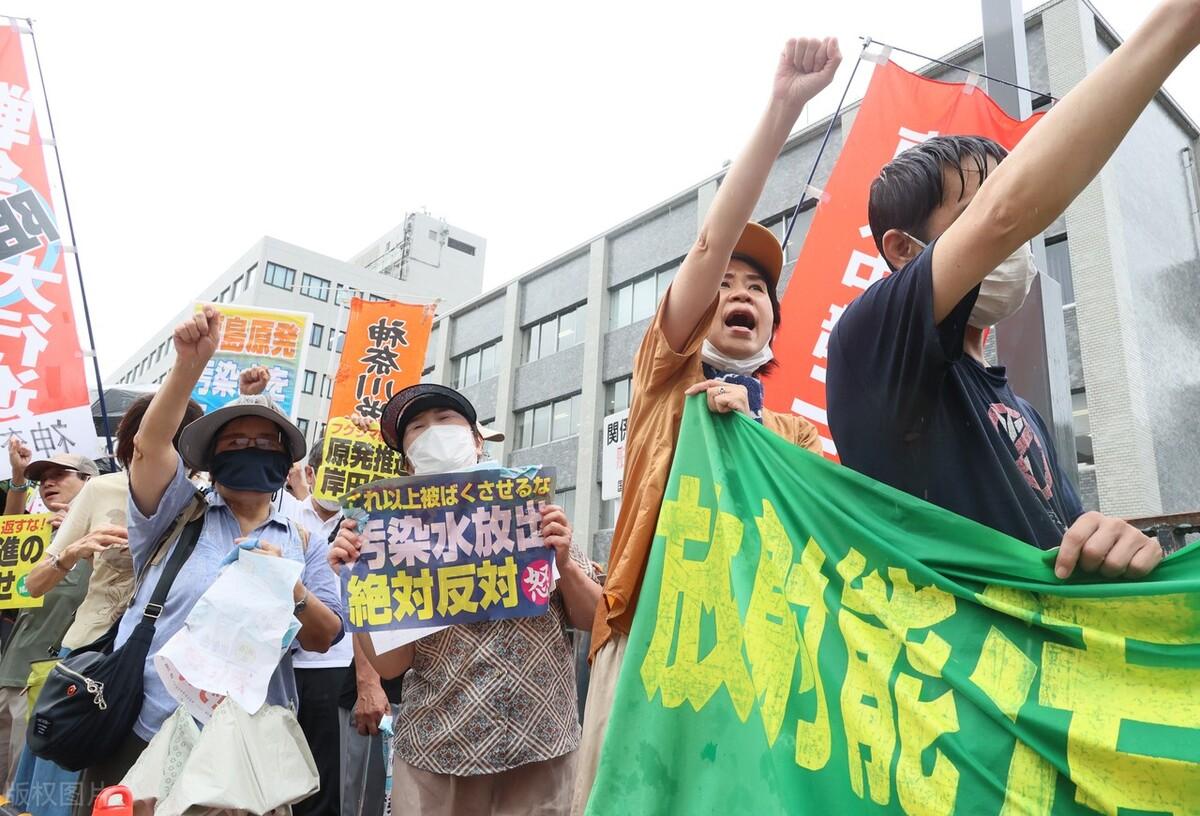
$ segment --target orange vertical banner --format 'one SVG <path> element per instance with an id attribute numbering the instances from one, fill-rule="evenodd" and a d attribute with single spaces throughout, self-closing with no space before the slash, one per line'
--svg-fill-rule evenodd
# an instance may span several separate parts
<path id="1" fill-rule="evenodd" d="M 64 242 L 55 216 L 34 95 L 31 90 L 19 26 L 0 26 L 0 423 L 0 443 L 17 436 L 32 448 L 36 459 L 66 452 L 95 456 L 99 453 L 66 271 Z M 7 456 L 0 458 L 0 478 L 8 478 L 10 468 Z"/>
<path id="2" fill-rule="evenodd" d="M 766 406 L 776 411 L 798 413 L 813 422 L 820 432 L 826 455 L 836 457 L 826 415 L 825 375 L 827 345 L 832 329 L 849 303 L 889 272 L 876 247 L 868 223 L 869 187 L 884 165 L 906 148 L 938 135 L 975 135 L 991 138 L 1010 150 L 1038 122 L 1040 114 L 1022 122 L 1011 118 L 974 83 L 947 83 L 918 76 L 890 62 L 876 67 L 867 92 L 816 210 L 781 306 L 784 318 L 773 346 L 779 366 L 766 381 Z"/>
<path id="3" fill-rule="evenodd" d="M 348 326 L 338 369 L 335 377 L 329 418 L 347 416 L 356 412 L 371 418 L 379 418 L 388 399 L 405 387 L 418 383 L 421 376 L 435 313 L 434 305 L 417 305 L 394 301 L 368 301 L 355 297 L 351 302 Z"/>

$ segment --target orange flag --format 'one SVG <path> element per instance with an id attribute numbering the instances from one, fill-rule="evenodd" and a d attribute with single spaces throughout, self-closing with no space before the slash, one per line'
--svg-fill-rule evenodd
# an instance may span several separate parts
<path id="1" fill-rule="evenodd" d="M 351 304 L 348 327 L 334 385 L 329 418 L 348 416 L 356 412 L 371 418 L 379 418 L 387 401 L 402 389 L 420 381 L 435 312 L 434 305 L 417 305 L 394 301 L 368 301 L 354 297 Z"/>
<path id="2" fill-rule="evenodd" d="M 817 425 L 827 456 L 836 457 L 826 418 L 825 373 L 827 345 L 832 329 L 847 305 L 889 271 L 878 252 L 868 225 L 867 206 L 870 186 L 882 167 L 904 149 L 936 135 L 975 135 L 989 137 L 1011 150 L 1039 119 L 1039 114 L 1021 123 L 1009 117 L 991 98 L 972 84 L 943 82 L 921 77 L 890 62 L 875 68 L 870 86 L 820 201 L 782 303 L 783 320 L 773 347 L 780 365 L 766 380 L 766 406 L 774 411 L 799 413 Z"/>

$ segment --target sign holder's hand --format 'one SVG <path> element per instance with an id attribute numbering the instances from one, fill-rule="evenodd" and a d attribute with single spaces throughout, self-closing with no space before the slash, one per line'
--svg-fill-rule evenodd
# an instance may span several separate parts
<path id="1" fill-rule="evenodd" d="M 571 557 L 572 530 L 564 509 L 557 505 L 549 504 L 544 506 L 541 512 L 540 533 L 544 543 L 549 548 L 553 549 L 560 576 L 569 570 L 578 566 Z"/>
<path id="2" fill-rule="evenodd" d="M 362 536 L 357 532 L 358 522 L 352 519 L 344 519 L 341 523 L 338 533 L 330 548 L 328 556 L 328 562 L 335 573 L 340 573 L 342 565 L 353 565 L 357 560 L 360 554 L 362 545 Z"/>
<path id="3" fill-rule="evenodd" d="M 1147 536 L 1127 522 L 1092 511 L 1080 516 L 1063 537 L 1055 564 L 1055 575 L 1061 579 L 1069 578 L 1077 567 L 1085 572 L 1098 573 L 1107 578 L 1143 578 L 1161 562 L 1164 554 L 1157 539 Z"/>

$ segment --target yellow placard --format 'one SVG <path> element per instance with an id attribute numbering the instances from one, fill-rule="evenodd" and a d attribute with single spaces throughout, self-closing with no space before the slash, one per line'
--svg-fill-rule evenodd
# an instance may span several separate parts
<path id="1" fill-rule="evenodd" d="M 382 479 L 393 478 L 400 475 L 401 455 L 387 446 L 380 435 L 378 421 L 371 422 L 370 431 L 362 431 L 347 417 L 338 417 L 331 420 L 326 428 L 323 450 L 323 462 L 317 473 L 314 494 L 317 499 L 338 500 L 352 489 Z"/>
<path id="2" fill-rule="evenodd" d="M 43 606 L 43 597 L 31 598 L 26 585 L 26 577 L 42 558 L 50 542 L 52 531 L 50 522 L 54 514 L 0 516 L 0 608 L 35 608 Z"/>

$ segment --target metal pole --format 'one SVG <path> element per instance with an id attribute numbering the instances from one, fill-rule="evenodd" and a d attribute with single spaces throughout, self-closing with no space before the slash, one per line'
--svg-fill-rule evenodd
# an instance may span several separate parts
<path id="1" fill-rule="evenodd" d="M 1044 418 L 1054 437 L 1053 441 L 1063 471 L 1074 486 L 1078 488 L 1078 473 L 1065 326 L 1060 285 L 1048 274 L 1044 238 L 1038 235 L 1032 243 L 1035 260 L 1042 273 L 1038 277 L 1025 304 L 1019 312 L 996 327 L 996 347 L 1000 362 L 1008 367 L 1009 381 L 1015 391 L 1030 402 Z M 1023 120 L 1032 114 L 1025 26 L 1020 0 L 982 0 L 984 61 L 986 73 L 1002 81 L 988 81 L 988 93 L 1010 116 Z"/>
<path id="2" fill-rule="evenodd" d="M 63 204 L 67 221 L 68 231 L 74 256 L 81 299 L 96 382 L 106 441 L 107 451 L 110 456 L 114 453 L 110 421 L 107 410 L 104 391 L 86 292 L 73 225 L 63 170 L 49 104 L 45 81 L 31 19 L 26 18 L 35 58 L 46 111 L 47 128 L 53 143 L 55 160 L 63 196 Z"/>

